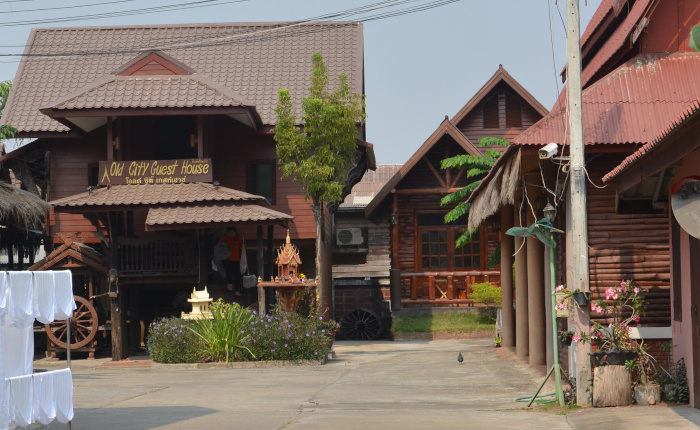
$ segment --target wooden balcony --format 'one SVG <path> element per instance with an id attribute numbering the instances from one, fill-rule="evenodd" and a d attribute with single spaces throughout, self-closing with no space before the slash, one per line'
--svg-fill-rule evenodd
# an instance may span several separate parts
<path id="1" fill-rule="evenodd" d="M 196 281 L 198 274 L 198 252 L 196 238 L 183 237 L 167 234 L 158 234 L 143 238 L 133 238 L 119 237 L 118 242 L 120 279 L 130 278 L 130 282 L 136 282 L 138 278 L 147 279 L 149 283 L 154 282 L 171 282 L 176 279 L 188 283 L 193 277 Z"/>
<path id="2" fill-rule="evenodd" d="M 500 286 L 500 271 L 455 271 L 451 272 L 427 272 L 401 273 L 402 295 L 402 305 L 409 307 L 415 305 L 434 305 L 473 306 L 473 301 L 467 297 L 471 292 L 471 285 L 477 283 L 490 282 Z"/>

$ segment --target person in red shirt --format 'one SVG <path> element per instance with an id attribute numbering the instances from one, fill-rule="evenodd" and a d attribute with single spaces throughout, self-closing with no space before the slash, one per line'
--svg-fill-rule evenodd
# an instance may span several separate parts
<path id="1" fill-rule="evenodd" d="M 243 241 L 242 237 L 238 235 L 235 227 L 230 227 L 220 239 L 220 242 L 225 242 L 231 252 L 227 259 L 223 260 L 223 264 L 226 275 L 227 286 L 228 290 L 233 290 L 235 295 L 240 295 L 242 290 L 242 280 L 240 270 L 240 262 L 241 248 Z"/>

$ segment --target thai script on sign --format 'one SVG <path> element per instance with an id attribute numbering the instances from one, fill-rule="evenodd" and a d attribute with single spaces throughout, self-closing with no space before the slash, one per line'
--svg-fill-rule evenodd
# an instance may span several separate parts
<path id="1" fill-rule="evenodd" d="M 123 185 L 156 184 L 184 183 L 195 182 L 211 182 L 213 178 L 211 159 L 146 160 L 134 161 L 99 161 L 99 185 Z"/>

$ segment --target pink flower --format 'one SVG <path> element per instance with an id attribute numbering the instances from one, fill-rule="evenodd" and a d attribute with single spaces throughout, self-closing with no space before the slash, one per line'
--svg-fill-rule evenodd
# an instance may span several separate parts
<path id="1" fill-rule="evenodd" d="M 591 326 L 590 329 L 591 332 L 595 332 L 595 327 L 593 326 Z"/>
<path id="2" fill-rule="evenodd" d="M 639 322 L 640 320 L 640 315 L 635 315 L 634 320 L 635 322 Z"/>
<path id="3" fill-rule="evenodd" d="M 576 334 L 572 336 L 572 340 L 576 343 L 580 342 L 581 338 L 582 337 L 578 334 Z"/>
<path id="4" fill-rule="evenodd" d="M 639 294 L 640 290 L 638 287 L 635 287 L 633 290 L 635 294 Z"/>
<path id="5" fill-rule="evenodd" d="M 564 289 L 564 285 L 560 285 L 556 287 L 555 292 L 559 292 L 563 290 Z"/>

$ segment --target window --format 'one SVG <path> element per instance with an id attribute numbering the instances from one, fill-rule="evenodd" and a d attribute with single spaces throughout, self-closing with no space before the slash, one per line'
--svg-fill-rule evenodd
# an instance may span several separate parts
<path id="1" fill-rule="evenodd" d="M 506 127 L 522 127 L 522 122 L 521 105 L 516 98 L 508 94 L 506 96 Z"/>
<path id="2" fill-rule="evenodd" d="M 459 271 L 466 270 L 482 270 L 482 236 L 479 230 L 472 235 L 472 240 L 459 249 L 455 249 L 455 244 L 466 228 L 466 216 L 448 225 L 444 224 L 444 213 L 417 213 L 418 235 L 420 242 L 420 263 L 422 271 L 439 270 L 455 270 Z"/>
<path id="3" fill-rule="evenodd" d="M 265 197 L 270 203 L 274 203 L 275 185 L 275 177 L 276 175 L 274 162 L 254 162 L 249 164 L 248 171 L 248 192 Z"/>

